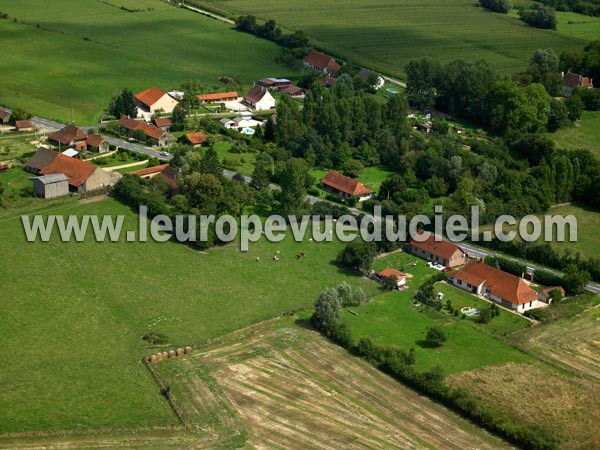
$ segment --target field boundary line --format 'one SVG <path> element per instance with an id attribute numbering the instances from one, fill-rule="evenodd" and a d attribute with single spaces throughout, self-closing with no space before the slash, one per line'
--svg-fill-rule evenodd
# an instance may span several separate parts
<path id="1" fill-rule="evenodd" d="M 167 400 L 172 410 L 184 428 L 189 429 L 188 422 L 181 409 L 174 398 L 171 394 L 169 385 L 164 382 L 159 376 L 151 365 L 150 361 L 146 357 L 142 358 L 142 362 L 160 388 L 162 394 Z"/>

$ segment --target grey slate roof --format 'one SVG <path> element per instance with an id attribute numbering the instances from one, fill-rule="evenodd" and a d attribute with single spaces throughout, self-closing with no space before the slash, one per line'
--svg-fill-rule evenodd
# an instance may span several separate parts
<path id="1" fill-rule="evenodd" d="M 68 182 L 68 178 L 65 174 L 59 173 L 61 174 L 51 174 L 38 177 L 33 177 L 32 179 L 40 181 L 41 183 L 45 185 L 64 181 Z"/>

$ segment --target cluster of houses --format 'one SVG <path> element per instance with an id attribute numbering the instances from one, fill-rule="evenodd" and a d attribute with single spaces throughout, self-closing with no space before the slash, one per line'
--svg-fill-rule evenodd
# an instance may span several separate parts
<path id="1" fill-rule="evenodd" d="M 47 136 L 49 144 L 58 148 L 59 150 L 66 149 L 62 152 L 70 156 L 75 156 L 81 151 L 86 150 L 101 153 L 109 151 L 109 145 L 104 138 L 96 134 L 89 134 L 80 128 L 74 125 L 69 125 Z"/>
<path id="2" fill-rule="evenodd" d="M 303 61 L 304 66 L 312 70 L 320 72 L 326 75 L 321 79 L 321 83 L 327 88 L 333 87 L 337 84 L 337 80 L 334 76 L 341 68 L 340 64 L 332 57 L 312 49 L 304 58 Z M 369 84 L 370 82 L 375 89 L 379 89 L 384 86 L 385 80 L 378 74 L 368 69 L 363 68 L 358 73 L 359 77 Z"/>
<path id="3" fill-rule="evenodd" d="M 450 273 L 447 279 L 450 284 L 467 291 L 485 298 L 513 311 L 522 313 L 530 309 L 546 306 L 552 302 L 550 292 L 555 289 L 565 294 L 563 287 L 549 287 L 539 292 L 533 290 L 523 278 L 503 271 L 480 260 L 471 260 L 463 249 L 457 245 L 445 240 L 437 240 L 432 233 L 426 240 L 411 240 L 405 247 L 405 251 L 434 263 L 439 264 L 451 269 L 461 268 Z M 406 282 L 405 274 L 390 272 L 395 269 L 387 269 L 375 275 L 384 279 L 394 275 L 398 281 L 398 288 L 402 288 Z"/>
<path id="4" fill-rule="evenodd" d="M 9 125 L 12 117 L 12 112 L 4 109 L 0 109 L 0 126 L 5 127 L 9 127 L 6 129 L 15 129 L 18 131 L 35 131 L 35 127 L 32 121 L 28 119 L 24 120 L 16 120 L 13 125 Z"/>
<path id="5" fill-rule="evenodd" d="M 148 123 L 144 120 L 140 120 L 126 117 L 125 116 L 120 118 L 117 122 L 128 134 L 132 134 L 134 131 L 139 130 L 143 131 L 146 140 L 150 143 L 161 147 L 169 144 L 175 141 L 175 137 L 167 131 L 171 125 L 171 119 L 167 118 L 155 118 L 153 123 Z"/>
<path id="6" fill-rule="evenodd" d="M 41 198 L 49 199 L 73 193 L 82 194 L 104 190 L 118 181 L 120 175 L 115 172 L 105 171 L 99 167 L 77 158 L 41 146 L 27 163 L 24 169 L 37 176 L 32 178 L 34 193 Z"/>

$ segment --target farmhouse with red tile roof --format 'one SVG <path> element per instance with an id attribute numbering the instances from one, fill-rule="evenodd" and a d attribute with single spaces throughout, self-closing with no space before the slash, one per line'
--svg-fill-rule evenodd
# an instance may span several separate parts
<path id="1" fill-rule="evenodd" d="M 60 147 L 71 146 L 80 149 L 87 147 L 87 134 L 81 129 L 74 125 L 69 125 L 53 133 L 48 136 L 48 140 L 52 145 Z"/>
<path id="2" fill-rule="evenodd" d="M 243 102 L 250 107 L 255 110 L 266 110 L 271 109 L 275 107 L 275 100 L 273 97 L 265 87 L 258 85 L 254 85 L 250 90 L 243 98 Z"/>
<path id="3" fill-rule="evenodd" d="M 514 275 L 508 273 L 482 262 L 472 261 L 467 266 L 448 276 L 448 281 L 458 287 L 478 295 L 482 295 L 505 307 L 519 312 L 523 312 L 543 305 L 538 299 L 538 294 L 522 279 Z"/>
<path id="4" fill-rule="evenodd" d="M 446 240 L 436 241 L 434 234 L 430 232 L 430 236 L 426 240 L 419 242 L 413 239 L 406 247 L 406 251 L 415 255 L 436 263 L 442 264 L 447 267 L 455 267 L 465 264 L 466 260 L 466 253 L 458 246 Z"/>
<path id="5" fill-rule="evenodd" d="M 373 191 L 367 188 L 362 184 L 356 180 L 341 174 L 333 170 L 329 170 L 325 177 L 321 181 L 321 185 L 327 190 L 342 197 L 347 198 L 355 196 L 361 201 L 367 200 L 373 198 Z"/>
<path id="6" fill-rule="evenodd" d="M 43 175 L 54 174 L 64 174 L 68 180 L 70 190 L 79 193 L 101 189 L 109 186 L 111 182 L 111 174 L 92 164 L 76 158 L 72 158 L 61 154 L 56 154 L 55 158 L 44 168 L 39 173 Z"/>
<path id="7" fill-rule="evenodd" d="M 30 120 L 18 120 L 16 121 L 15 122 L 15 126 L 18 131 L 32 131 L 34 130 L 34 126 L 32 121 Z"/>
<path id="8" fill-rule="evenodd" d="M 103 153 L 109 151 L 109 145 L 107 141 L 99 135 L 94 134 L 90 134 L 87 136 L 86 143 L 89 150 L 95 151 L 99 153 Z"/>
<path id="9" fill-rule="evenodd" d="M 391 278 L 394 277 L 396 278 L 396 285 L 397 289 L 401 289 L 402 287 L 406 285 L 406 274 L 395 269 L 391 268 L 386 268 L 381 271 L 375 273 L 375 276 L 385 283 Z"/>
<path id="10" fill-rule="evenodd" d="M 593 81 L 591 78 L 582 76 L 581 74 L 577 74 L 569 72 L 563 73 L 563 97 L 569 97 L 572 93 L 574 89 L 578 88 L 593 89 Z"/>
<path id="11" fill-rule="evenodd" d="M 138 103 L 138 117 L 146 117 L 154 114 L 158 111 L 162 111 L 166 113 L 172 113 L 173 109 L 178 105 L 177 101 L 166 93 L 156 87 L 153 87 L 136 94 L 135 97 Z"/>
<path id="12" fill-rule="evenodd" d="M 182 140 L 186 141 L 186 142 L 195 147 L 200 146 L 206 142 L 207 141 L 207 137 L 201 132 L 192 132 L 186 134 L 182 136 Z"/>
<path id="13" fill-rule="evenodd" d="M 314 70 L 320 71 L 320 72 L 332 74 L 340 70 L 340 66 L 334 59 L 329 56 L 319 52 L 313 50 L 305 56 L 303 60 L 304 65 Z"/>
<path id="14" fill-rule="evenodd" d="M 117 121 L 123 127 L 130 132 L 139 129 L 143 130 L 149 140 L 154 144 L 159 146 L 163 146 L 174 140 L 173 136 L 154 125 L 149 124 L 142 120 L 137 120 L 125 117 L 123 117 Z"/>

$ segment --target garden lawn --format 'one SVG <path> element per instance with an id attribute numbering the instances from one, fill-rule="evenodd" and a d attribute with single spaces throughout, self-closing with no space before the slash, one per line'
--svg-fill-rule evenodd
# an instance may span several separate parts
<path id="1" fill-rule="evenodd" d="M 491 334 L 495 336 L 500 336 L 530 327 L 531 323 L 527 319 L 520 315 L 512 313 L 500 307 L 500 315 L 495 317 L 488 324 L 481 324 L 476 321 L 476 316 L 466 317 L 466 322 L 473 325 L 480 331 Z M 440 292 L 444 294 L 442 302 L 444 306 L 443 313 L 450 314 L 446 307 L 446 301 L 450 300 L 453 308 L 459 310 L 464 307 L 474 307 L 481 311 L 484 307 L 490 307 L 491 303 L 481 299 L 465 291 L 444 282 L 439 282 L 434 287 L 434 294 Z"/>
<path id="2" fill-rule="evenodd" d="M 370 296 L 379 287 L 375 284 L 331 264 L 342 247 L 341 243 L 294 242 L 289 239 L 277 244 L 264 242 L 251 245 L 249 253 L 241 253 L 236 243 L 202 253 L 177 243 L 135 242 L 97 243 L 90 236 L 83 242 L 61 243 L 55 238 L 49 243 L 26 243 L 18 210 L 10 216 L 0 219 L 0 253 L 4 256 L 0 282 L 3 291 L 0 324 L 2 332 L 0 383 L 6 387 L 0 399 L 0 433 L 52 430 L 82 430 L 102 428 L 131 428 L 176 425 L 177 421 L 140 359 L 157 350 L 141 339 L 150 330 L 167 335 L 169 343 L 166 348 L 198 343 L 289 311 L 311 306 L 322 289 L 345 281 L 364 288 Z M 125 215 L 124 229 L 137 229 L 137 215 L 116 201 L 110 199 L 89 203 L 68 204 L 44 211 L 62 215 L 71 214 Z M 274 263 L 271 257 L 279 249 L 282 262 Z M 306 257 L 298 262 L 294 256 L 302 249 Z"/>
<path id="3" fill-rule="evenodd" d="M 536 29 L 509 15 L 492 13 L 478 6 L 477 2 L 470 0 L 445 1 L 441 0 L 408 0 L 392 2 L 379 0 L 367 2 L 356 0 L 337 1 L 333 0 L 306 0 L 301 2 L 290 0 L 186 0 L 235 17 L 240 14 L 252 14 L 264 20 L 273 19 L 288 29 L 302 30 L 309 34 L 315 44 L 335 55 L 401 77 L 405 65 L 409 60 L 427 56 L 442 61 L 460 58 L 468 60 L 487 59 L 505 73 L 513 73 L 525 69 L 532 53 L 539 48 L 553 48 L 557 54 L 570 49 L 578 49 L 584 46 L 585 40 L 565 35 L 555 31 Z"/>
<path id="4" fill-rule="evenodd" d="M 158 0 L 128 0 L 126 8 L 144 10 L 132 13 L 119 8 L 118 2 L 56 0 L 51 2 L 40 0 L 2 0 L 1 11 L 9 15 L 9 20 L 0 20 L 0 71 L 2 78 L 0 85 L 0 103 L 14 108 L 22 107 L 37 115 L 66 122 L 73 120 L 81 125 L 95 123 L 107 106 L 113 94 L 126 86 L 136 92 L 156 85 L 165 90 L 178 88 L 183 81 L 198 80 L 206 90 L 222 90 L 227 87 L 218 78 L 225 76 L 242 83 L 238 89 L 242 91 L 256 80 L 266 76 L 292 76 L 293 71 L 274 62 L 280 50 L 274 43 L 232 30 L 229 25 Z"/>
<path id="5" fill-rule="evenodd" d="M 420 369 L 426 370 L 438 364 L 444 368 L 445 373 L 455 373 L 493 364 L 500 364 L 511 361 L 519 362 L 530 361 L 529 357 L 490 335 L 494 331 L 481 329 L 465 319 L 458 319 L 445 313 L 423 306 L 417 308 L 412 306 L 412 300 L 418 289 L 426 279 L 439 272 L 426 266 L 426 261 L 404 252 L 395 252 L 380 258 L 376 258 L 373 263 L 373 269 L 377 271 L 391 267 L 408 274 L 407 281 L 408 289 L 404 291 L 392 292 L 377 296 L 371 302 L 359 307 L 349 308 L 358 315 L 343 311 L 342 320 L 348 324 L 355 340 L 368 336 L 376 344 L 397 346 L 407 350 L 415 348 L 416 366 Z M 435 325 L 442 326 L 449 338 L 441 348 L 431 348 L 425 340 L 427 328 Z M 516 326 L 508 319 L 496 322 L 494 330 L 511 329 Z M 434 292 L 442 290 L 435 287 Z M 498 319 L 503 319 L 502 312 Z"/>
<path id="6" fill-rule="evenodd" d="M 33 135 L 24 136 L 16 134 L 10 135 L 0 135 L 0 161 L 4 161 L 20 157 L 26 154 L 31 154 L 37 150 L 38 137 Z"/>
<path id="7" fill-rule="evenodd" d="M 344 311 L 341 319 L 349 325 L 352 336 L 357 340 L 363 337 L 369 337 L 375 344 L 396 346 L 407 350 L 415 348 L 416 367 L 422 370 L 426 370 L 438 365 L 442 366 L 446 374 L 461 372 L 489 365 L 502 364 L 508 362 L 522 362 L 531 361 L 530 357 L 499 340 L 479 331 L 461 319 L 457 319 L 422 306 L 423 313 L 411 305 L 414 292 L 409 291 L 389 293 L 379 296 L 372 302 L 358 308 L 352 308 L 356 316 Z M 427 328 L 437 325 L 443 327 L 448 339 L 441 347 L 431 348 L 426 341 Z"/>
<path id="8" fill-rule="evenodd" d="M 222 141 L 214 143 L 213 148 L 216 152 L 220 160 L 225 168 L 242 174 L 246 176 L 252 176 L 254 169 L 254 165 L 256 158 L 256 153 L 247 152 L 243 153 L 231 153 L 232 144 L 228 142 Z"/>
<path id="9" fill-rule="evenodd" d="M 568 149 L 578 149 L 582 148 L 590 151 L 600 158 L 600 111 L 584 111 L 580 120 L 572 127 L 563 128 L 552 134 L 549 134 L 549 137 L 554 140 L 559 148 Z"/>

